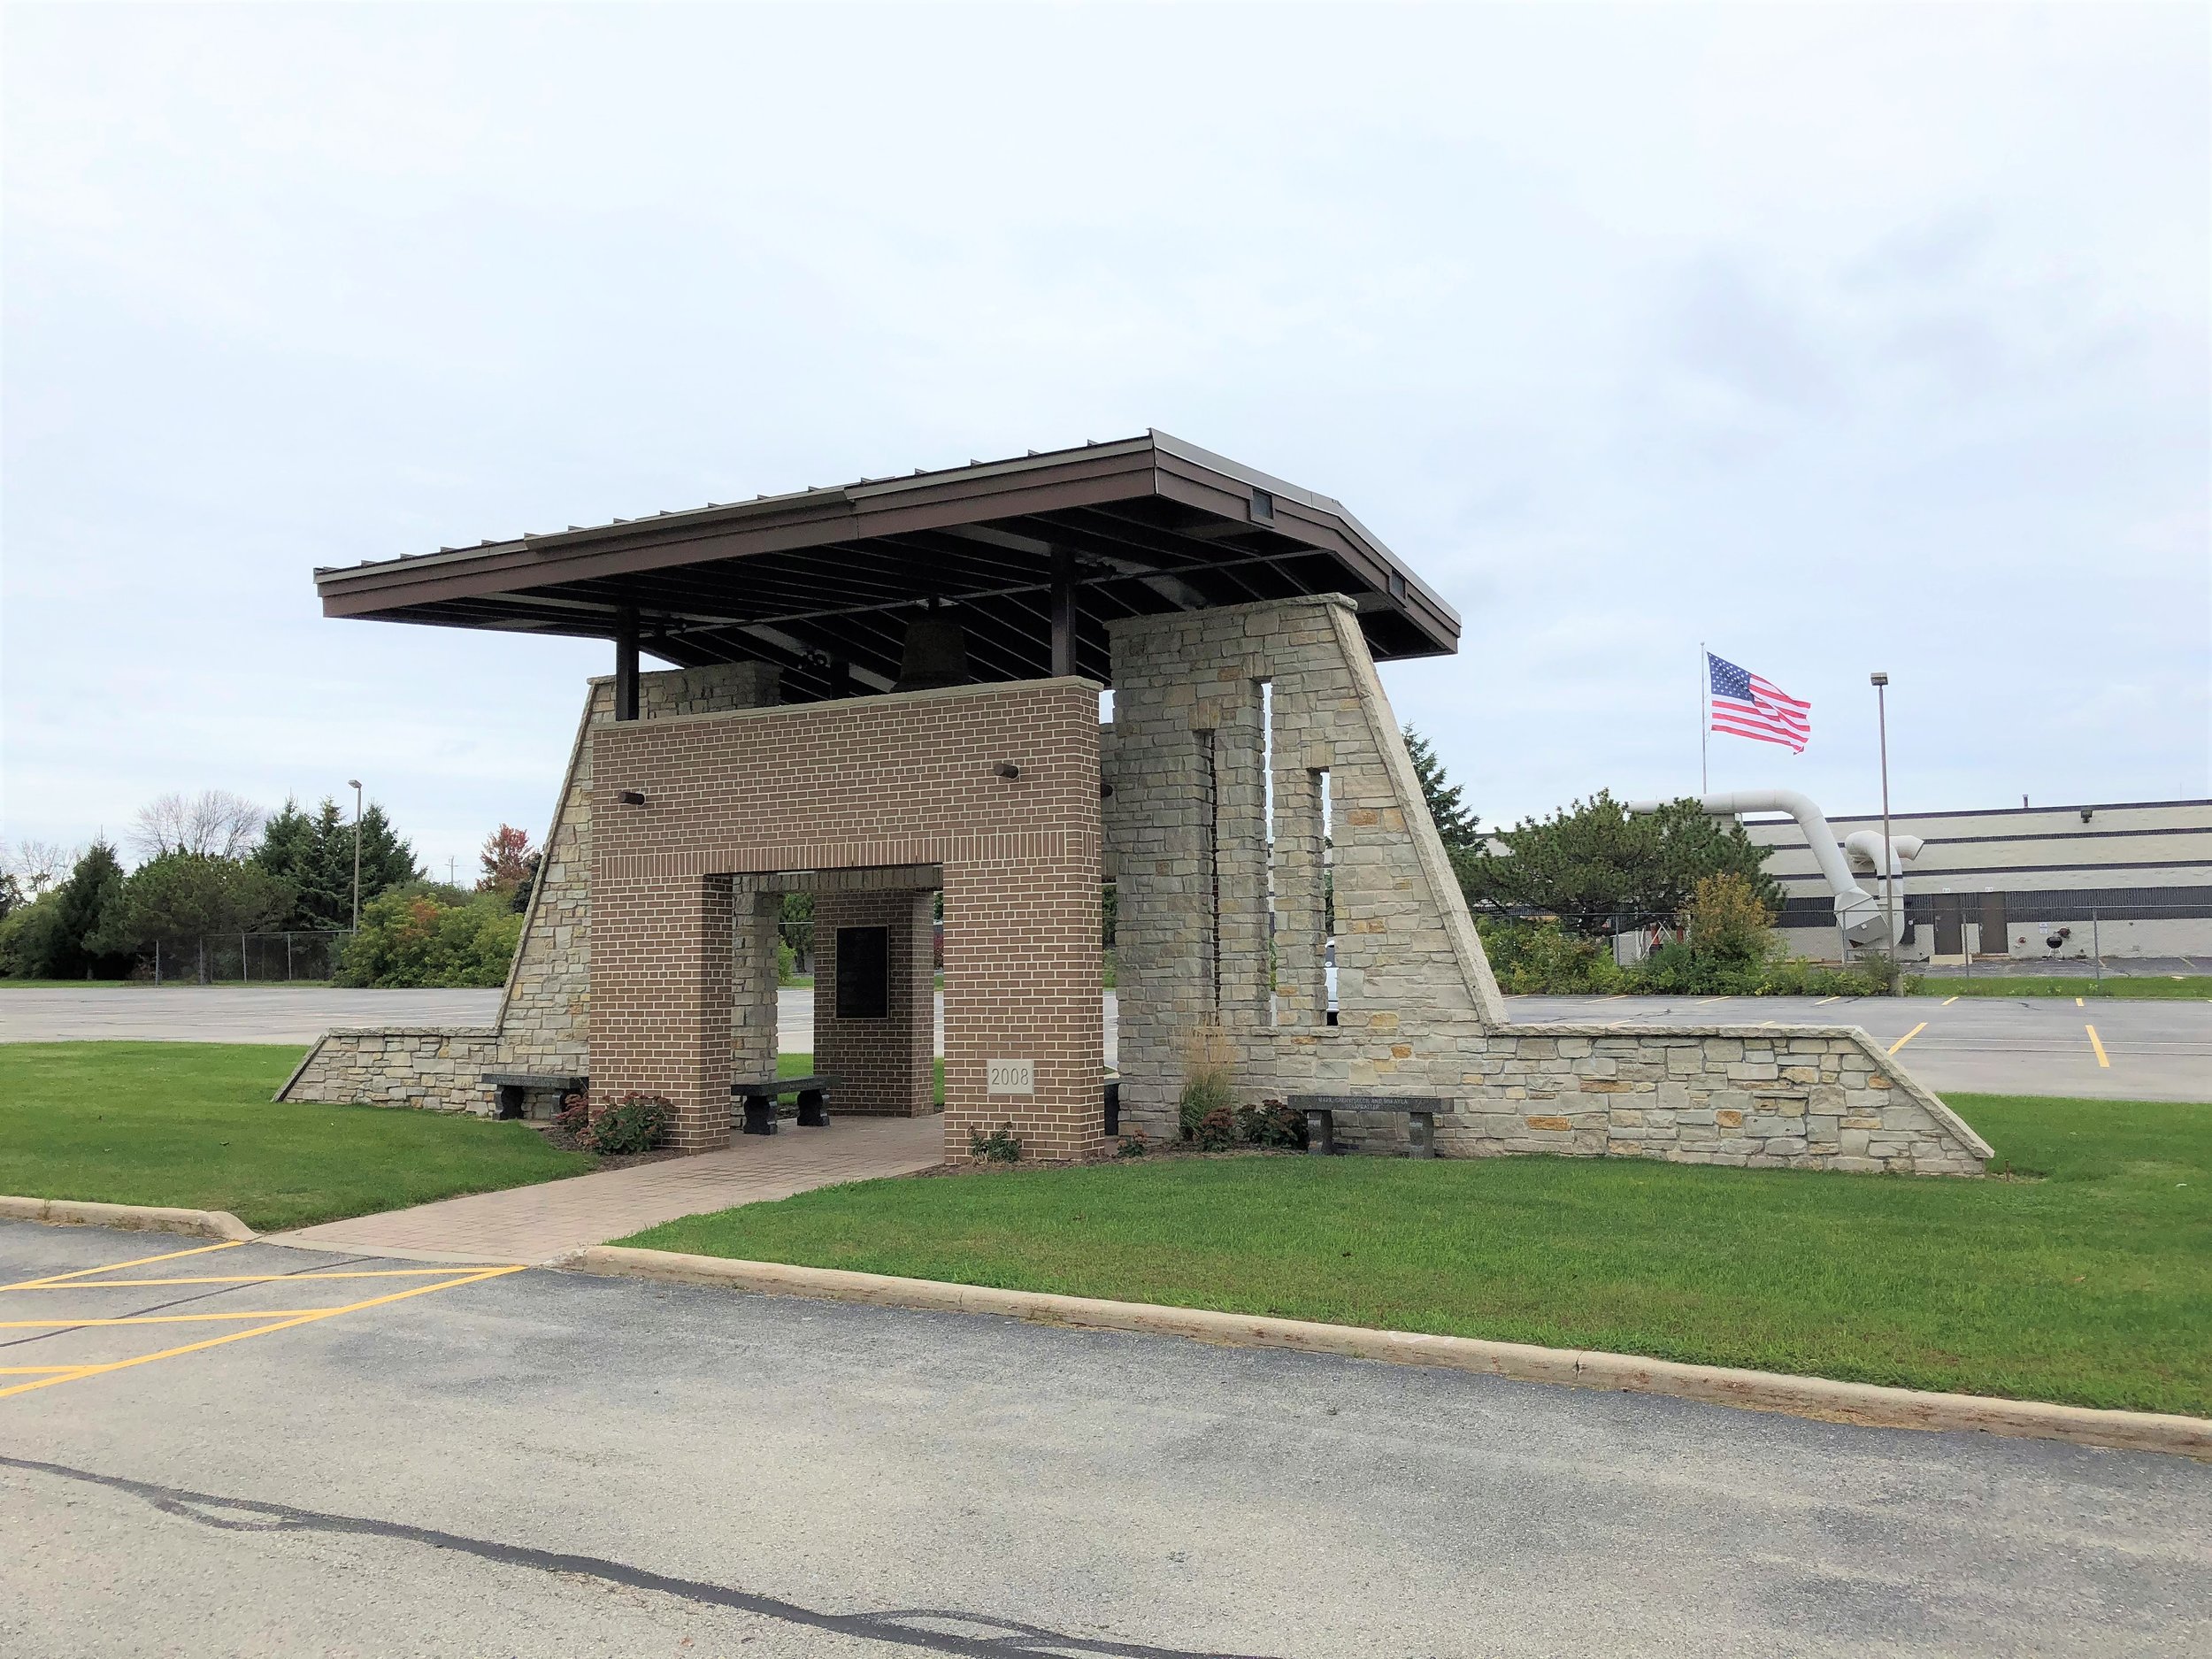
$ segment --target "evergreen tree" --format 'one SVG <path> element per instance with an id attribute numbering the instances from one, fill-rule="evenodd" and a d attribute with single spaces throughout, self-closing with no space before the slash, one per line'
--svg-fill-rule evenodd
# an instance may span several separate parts
<path id="1" fill-rule="evenodd" d="M 269 819 L 253 861 L 259 869 L 288 883 L 297 896 L 293 911 L 283 919 L 284 927 L 302 930 L 346 928 L 352 923 L 354 891 L 354 826 L 334 799 L 326 797 L 311 817 L 288 798 L 284 809 Z M 393 833 L 380 806 L 372 803 L 363 811 L 361 824 L 361 897 L 363 904 L 386 890 L 420 879 L 411 846 Z"/>
<path id="2" fill-rule="evenodd" d="M 1440 838 L 1448 851 L 1455 852 L 1472 849 L 1480 839 L 1478 816 L 1467 810 L 1462 803 L 1462 787 L 1449 784 L 1443 766 L 1430 743 L 1409 724 L 1402 733 L 1431 815 Z"/>
<path id="3" fill-rule="evenodd" d="M 1701 879 L 1729 872 L 1740 878 L 1749 899 L 1778 915 L 1782 896 L 1778 884 L 1761 868 L 1770 849 L 1753 844 L 1740 824 L 1709 817 L 1693 798 L 1670 803 L 1656 812 L 1632 815 L 1602 790 L 1592 800 L 1499 833 L 1471 851 L 1454 857 L 1454 867 L 1471 907 L 1502 917 L 1555 915 L 1570 932 L 1601 939 L 1632 918 L 1676 915 L 1689 906 Z"/>
<path id="4" fill-rule="evenodd" d="M 55 889 L 50 902 L 33 918 L 35 927 L 23 943 L 24 964 L 34 976 L 61 979 L 122 977 L 130 968 L 131 952 L 104 941 L 104 930 L 120 906 L 127 879 L 113 847 L 97 839 L 78 860 L 70 876 Z"/>
<path id="5" fill-rule="evenodd" d="M 169 952 L 184 953 L 204 937 L 267 932 L 294 910 L 295 895 L 288 882 L 252 862 L 180 851 L 150 859 L 123 882 L 119 901 L 111 905 L 95 941 L 102 949 L 131 956 L 150 953 L 157 942 Z"/>

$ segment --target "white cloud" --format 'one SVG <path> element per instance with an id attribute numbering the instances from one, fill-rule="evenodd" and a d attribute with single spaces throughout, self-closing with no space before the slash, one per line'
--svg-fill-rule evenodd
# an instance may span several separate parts
<path id="1" fill-rule="evenodd" d="M 1893 672 L 1897 795 L 1912 807 L 2211 794 L 2212 589 L 2208 576 L 2208 21 L 2186 8 L 1279 9 L 1107 8 L 11 9 L 7 15 L 0 833 L 76 841 L 168 787 L 313 796 L 364 775 L 438 864 L 504 818 L 541 827 L 594 646 L 320 620 L 310 567 L 1160 426 L 1340 497 L 1467 613 L 1466 650 L 1386 676 L 1493 821 L 1607 786 L 1640 795 L 1695 780 L 1694 653 L 1700 638 L 1816 701 L 1816 746 L 1802 758 L 1717 739 L 1716 785 L 1785 779 L 1854 810 L 1873 789 L 1869 667 Z"/>

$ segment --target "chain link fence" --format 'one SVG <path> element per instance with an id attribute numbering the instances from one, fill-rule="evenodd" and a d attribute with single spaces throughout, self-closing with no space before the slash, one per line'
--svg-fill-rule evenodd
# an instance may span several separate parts
<path id="1" fill-rule="evenodd" d="M 142 964 L 136 975 L 156 984 L 317 983 L 329 981 L 353 932 L 349 929 L 254 933 L 212 934 L 157 943 L 150 959 Z"/>

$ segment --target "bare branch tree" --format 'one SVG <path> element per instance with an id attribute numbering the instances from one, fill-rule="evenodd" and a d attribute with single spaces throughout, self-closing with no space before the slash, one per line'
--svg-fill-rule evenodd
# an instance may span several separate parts
<path id="1" fill-rule="evenodd" d="M 264 809 L 228 791 L 210 789 L 191 796 L 173 792 L 156 799 L 136 815 L 130 838 L 134 848 L 147 858 L 180 852 L 230 858 L 242 857 L 256 846 L 267 816 Z"/>
<path id="2" fill-rule="evenodd" d="M 15 878 L 28 898 L 37 898 L 66 878 L 81 855 L 81 849 L 65 847 L 58 843 L 27 839 L 0 851 L 0 869 Z"/>

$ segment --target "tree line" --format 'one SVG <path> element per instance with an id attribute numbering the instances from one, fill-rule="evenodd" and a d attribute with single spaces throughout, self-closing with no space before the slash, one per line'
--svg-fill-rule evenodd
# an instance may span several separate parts
<path id="1" fill-rule="evenodd" d="M 139 861 L 127 869 L 120 849 L 103 836 L 73 854 L 33 841 L 8 849 L 0 874 L 0 977 L 67 979 L 142 978 L 165 960 L 167 976 L 201 973 L 200 941 L 291 933 L 334 933 L 353 928 L 357 847 L 360 926 L 335 956 L 331 977 L 342 985 L 501 984 L 508 970 L 538 864 L 526 833 L 503 824 L 486 841 L 473 891 L 429 879 L 380 804 L 365 803 L 357 824 L 330 797 L 311 810 L 291 799 L 273 815 L 239 795 L 211 789 L 195 795 L 166 795 L 139 811 L 125 841 Z"/>

